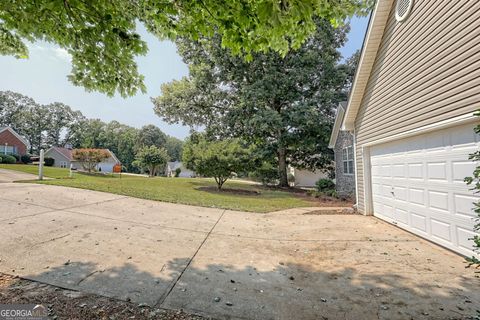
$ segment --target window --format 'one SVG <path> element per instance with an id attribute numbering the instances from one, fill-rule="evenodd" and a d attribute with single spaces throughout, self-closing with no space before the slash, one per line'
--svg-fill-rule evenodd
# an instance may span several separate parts
<path id="1" fill-rule="evenodd" d="M 63 161 L 60 162 L 60 167 L 63 168 L 67 168 L 67 162 Z"/>
<path id="2" fill-rule="evenodd" d="M 346 174 L 350 175 L 354 173 L 354 159 L 353 146 L 349 146 L 347 147 L 342 149 L 343 170 L 343 173 Z"/>
<path id="3" fill-rule="evenodd" d="M 0 154 L 5 154 L 9 155 L 16 154 L 16 147 L 7 145 L 0 145 Z"/>

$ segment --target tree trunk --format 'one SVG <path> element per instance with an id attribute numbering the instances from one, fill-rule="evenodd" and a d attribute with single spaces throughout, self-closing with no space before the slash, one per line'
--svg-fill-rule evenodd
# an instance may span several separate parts
<path id="1" fill-rule="evenodd" d="M 279 182 L 279 186 L 282 187 L 289 187 L 288 180 L 287 172 L 286 155 L 286 151 L 284 147 L 279 147 L 277 151 L 278 157 L 278 162 Z"/>

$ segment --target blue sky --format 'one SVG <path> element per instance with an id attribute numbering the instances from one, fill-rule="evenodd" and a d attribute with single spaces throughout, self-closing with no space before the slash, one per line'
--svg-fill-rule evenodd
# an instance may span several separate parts
<path id="1" fill-rule="evenodd" d="M 188 134 L 190 129 L 177 125 L 168 125 L 154 114 L 152 104 L 149 97 L 159 96 L 161 84 L 188 75 L 188 69 L 179 56 L 173 43 L 166 41 L 161 41 L 144 31 L 140 30 L 141 37 L 148 43 L 149 52 L 146 56 L 138 58 L 139 71 L 144 75 L 148 93 L 124 99 L 120 97 L 110 98 L 103 94 L 92 92 L 87 92 L 81 87 L 75 87 L 66 78 L 71 68 L 69 54 L 64 50 L 46 43 L 41 42 L 30 44 L 30 58 L 26 60 L 18 60 L 9 56 L 0 56 L 0 90 L 12 90 L 34 98 L 39 103 L 46 104 L 57 101 L 62 102 L 81 112 L 89 118 L 99 118 L 106 122 L 114 120 L 139 128 L 147 124 L 154 124 L 160 127 L 165 133 L 184 139 Z M 349 35 L 347 44 L 341 50 L 343 56 L 348 57 L 361 47 L 369 18 L 354 18 L 351 22 L 351 31 Z"/>

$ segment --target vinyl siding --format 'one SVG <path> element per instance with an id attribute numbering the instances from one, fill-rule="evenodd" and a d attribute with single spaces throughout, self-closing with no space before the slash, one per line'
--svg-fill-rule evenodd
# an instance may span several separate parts
<path id="1" fill-rule="evenodd" d="M 355 122 L 356 141 L 357 149 L 358 207 L 361 212 L 365 210 L 364 195 L 364 172 L 362 154 L 362 145 L 381 139 L 471 112 L 480 108 L 480 31 L 480 1 L 473 0 L 457 1 L 444 0 L 432 2 L 425 0 L 417 0 L 414 5 L 411 15 L 402 23 L 396 22 L 393 4 L 385 30 Z"/>

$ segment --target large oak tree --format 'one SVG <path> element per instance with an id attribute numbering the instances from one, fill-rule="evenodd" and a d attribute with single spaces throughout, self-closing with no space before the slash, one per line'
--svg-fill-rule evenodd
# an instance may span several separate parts
<path id="1" fill-rule="evenodd" d="M 287 164 L 291 163 L 297 167 L 324 170 L 329 169 L 332 159 L 332 151 L 327 147 L 334 115 L 334 111 L 339 102 L 346 99 L 355 63 L 340 64 L 341 56 L 338 50 L 345 43 L 348 26 L 334 28 L 328 21 L 320 20 L 317 24 L 317 31 L 297 50 L 291 51 L 284 57 L 275 52 L 254 53 L 251 63 L 231 54 L 230 50 L 222 48 L 221 38 L 217 37 L 195 41 L 183 39 L 177 41 L 177 48 L 190 69 L 190 76 L 161 86 L 162 95 L 154 100 L 155 112 L 165 120 L 171 123 L 181 123 L 192 127 L 204 126 L 207 132 L 213 135 L 227 137 L 239 137 L 257 145 L 267 159 L 276 158 L 280 176 L 280 186 L 287 186 Z"/>

